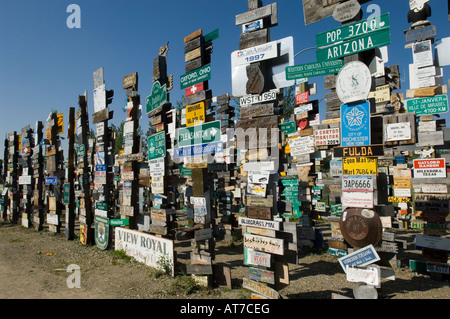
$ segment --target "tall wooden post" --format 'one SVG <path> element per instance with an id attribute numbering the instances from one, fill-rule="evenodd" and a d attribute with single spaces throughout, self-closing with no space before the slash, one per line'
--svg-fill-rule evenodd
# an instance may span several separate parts
<path id="1" fill-rule="evenodd" d="M 44 145 L 43 132 L 43 122 L 37 120 L 35 128 L 35 139 L 36 145 L 33 149 L 32 162 L 33 160 L 33 179 L 36 185 L 33 194 L 33 204 L 32 208 L 33 212 L 32 223 L 35 229 L 39 231 L 43 230 L 44 218 L 44 199 L 43 195 L 44 187 L 44 173 L 43 150 Z"/>
<path id="2" fill-rule="evenodd" d="M 68 240 L 73 240 L 75 237 L 75 192 L 74 188 L 75 176 L 75 113 L 75 107 L 70 107 L 69 112 L 68 136 L 69 140 L 68 147 L 68 170 L 67 181 L 64 185 L 64 202 L 66 205 L 66 212 L 65 221 L 66 225 L 65 230 L 65 235 Z"/>
<path id="3" fill-rule="evenodd" d="M 22 170 L 21 175 L 19 178 L 19 187 L 22 187 L 22 191 L 21 206 L 23 207 L 22 214 L 22 225 L 27 228 L 28 228 L 32 225 L 30 221 L 32 214 L 32 209 L 31 202 L 33 197 L 34 183 L 32 183 L 33 169 L 31 162 L 31 153 L 34 146 L 34 140 L 32 132 L 33 132 L 29 125 L 22 129 L 21 134 L 21 151 L 20 149 L 21 157 L 21 164 Z"/>

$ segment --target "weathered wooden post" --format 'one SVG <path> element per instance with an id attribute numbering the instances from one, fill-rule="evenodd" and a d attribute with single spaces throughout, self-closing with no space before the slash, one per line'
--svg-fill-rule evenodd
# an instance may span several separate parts
<path id="1" fill-rule="evenodd" d="M 203 285 L 210 286 L 213 272 L 212 263 L 214 256 L 215 241 L 213 235 L 214 217 L 211 204 L 211 191 L 208 186 L 208 163 L 211 159 L 210 154 L 221 152 L 223 146 L 220 142 L 220 121 L 214 121 L 212 116 L 206 115 L 210 107 L 212 95 L 208 87 L 208 81 L 211 77 L 211 63 L 212 41 L 218 37 L 218 29 L 206 35 L 199 29 L 184 38 L 185 50 L 185 68 L 186 74 L 182 75 L 180 79 L 182 89 L 187 93 L 183 98 L 183 105 L 186 119 L 182 122 L 187 126 L 178 129 L 178 136 L 177 147 L 174 151 L 174 158 L 179 162 L 184 161 L 184 167 L 192 170 L 192 186 L 186 189 L 185 198 L 189 198 L 188 209 L 188 218 L 192 227 L 183 230 L 193 233 L 191 259 L 191 264 L 187 266 L 187 273 L 192 275 Z"/>
<path id="2" fill-rule="evenodd" d="M 140 96 L 138 93 L 138 74 L 135 72 L 128 75 L 123 78 L 123 87 L 126 91 L 128 99 L 127 106 L 127 118 L 124 127 L 124 141 L 125 145 L 123 153 L 118 160 L 123 162 L 121 175 L 121 179 L 124 185 L 121 205 L 120 206 L 120 213 L 130 220 L 128 228 L 133 229 L 137 228 L 136 218 L 139 211 L 138 199 L 139 197 L 139 187 L 138 176 L 139 172 L 138 161 L 142 160 L 143 156 L 140 150 L 141 144 L 140 136 L 137 133 L 141 111 L 140 106 Z"/>
<path id="3" fill-rule="evenodd" d="M 174 195 L 175 176 L 169 173 L 169 169 L 173 160 L 169 155 L 173 144 L 171 142 L 174 137 L 174 130 L 169 131 L 169 123 L 168 114 L 172 115 L 168 92 L 172 89 L 173 85 L 172 75 L 167 76 L 167 55 L 169 48 L 168 43 L 160 48 L 158 54 L 153 62 L 152 93 L 146 98 L 146 112 L 149 118 L 151 118 L 149 130 L 150 134 L 147 141 L 148 151 L 148 160 L 149 172 L 151 180 L 151 194 L 150 198 L 153 204 L 150 210 L 150 223 L 148 231 L 163 236 L 169 236 L 172 227 L 176 212 L 175 208 Z M 172 123 L 176 120 L 171 117 Z"/>
<path id="4" fill-rule="evenodd" d="M 68 136 L 69 141 L 68 146 L 68 160 L 67 167 L 68 171 L 67 176 L 67 180 L 64 186 L 63 193 L 64 191 L 63 199 L 66 206 L 65 223 L 65 235 L 68 240 L 73 240 L 75 237 L 75 191 L 74 187 L 75 177 L 75 147 L 74 149 L 75 141 L 75 108 L 70 106 L 69 113 Z"/>
<path id="5" fill-rule="evenodd" d="M 75 196 L 78 197 L 77 205 L 79 209 L 80 232 L 79 239 L 82 244 L 86 245 L 90 245 L 94 244 L 93 216 L 92 207 L 92 194 L 90 184 L 90 168 L 88 149 L 89 151 L 89 123 L 87 99 L 87 91 L 84 95 L 80 95 L 78 98 L 79 107 L 76 116 L 76 129 L 77 135 L 76 139 L 78 146 L 76 147 L 77 169 L 78 180 L 80 189 L 77 191 Z"/>
<path id="6" fill-rule="evenodd" d="M 282 112 L 283 88 L 294 85 L 294 81 L 285 79 L 284 68 L 281 75 L 274 67 L 277 63 L 288 67 L 293 65 L 293 38 L 289 37 L 274 41 L 270 39 L 270 28 L 278 25 L 277 2 L 262 7 L 262 2 L 257 0 L 248 0 L 248 12 L 236 15 L 236 24 L 242 27 L 238 51 L 233 52 L 232 57 L 233 79 L 232 77 L 233 95 L 240 98 L 240 120 L 236 124 L 235 132 L 240 170 L 240 187 L 244 189 L 246 212 L 246 217 L 239 217 L 239 224 L 243 227 L 245 264 L 249 266 L 248 271 L 248 279 L 244 278 L 243 287 L 267 298 L 280 298 L 278 291 L 289 284 L 288 262 L 296 261 L 297 249 L 295 223 L 284 222 L 280 214 L 286 211 L 278 201 L 279 193 L 280 170 L 279 127 L 279 116 Z M 290 177 L 285 182 L 292 186 L 293 195 L 298 194 L 298 181 Z"/>
<path id="7" fill-rule="evenodd" d="M 36 184 L 32 183 L 33 168 L 31 164 L 31 152 L 34 146 L 33 132 L 29 125 L 22 129 L 21 134 L 21 150 L 20 148 L 21 157 L 19 161 L 21 168 L 21 174 L 18 181 L 22 188 L 22 197 L 20 200 L 21 203 L 20 206 L 23 207 L 22 214 L 22 226 L 28 228 L 32 225 L 31 222 L 32 208 L 31 203 L 33 195 L 34 185 Z"/>
<path id="8" fill-rule="evenodd" d="M 112 102 L 114 91 L 106 89 L 102 67 L 94 72 L 94 107 L 93 124 L 96 124 L 96 141 L 94 161 L 95 168 L 94 187 L 94 196 L 95 213 L 94 217 L 95 229 L 95 240 L 97 247 L 103 250 L 109 248 L 112 241 L 112 235 L 110 229 L 110 220 L 113 216 L 112 211 L 111 195 L 113 155 L 112 154 L 112 148 L 110 144 L 110 133 L 108 125 L 108 121 L 112 119 L 113 111 L 109 111 L 108 105 Z"/>
<path id="9" fill-rule="evenodd" d="M 8 180 L 9 188 L 9 208 L 7 216 L 8 220 L 14 224 L 18 222 L 19 210 L 18 195 L 19 197 L 18 186 L 18 158 L 19 138 L 16 131 L 9 133 L 8 138 L 9 142 L 8 146 L 9 154 L 9 182 Z"/>
<path id="10" fill-rule="evenodd" d="M 33 163 L 33 179 L 35 182 L 35 188 L 33 194 L 33 202 L 32 211 L 33 209 L 32 223 L 35 229 L 39 231 L 43 230 L 44 218 L 44 199 L 43 195 L 44 189 L 44 176 L 43 147 L 44 143 L 43 134 L 43 123 L 37 120 L 35 128 L 35 145 L 33 149 L 32 159 Z"/>
<path id="11" fill-rule="evenodd" d="M 414 189 L 414 213 L 409 215 L 411 208 L 403 204 L 400 216 L 408 216 L 409 227 L 423 229 L 423 234 L 416 236 L 415 242 L 417 250 L 421 250 L 425 262 L 410 260 L 411 269 L 425 273 L 436 279 L 448 278 L 449 268 L 447 261 L 450 248 L 450 241 L 445 236 L 448 222 L 446 218 L 449 213 L 449 201 L 448 188 L 449 180 L 446 167 L 449 159 L 439 151 L 448 147 L 444 146 L 448 141 L 444 135 L 445 120 L 434 120 L 435 116 L 448 112 L 447 86 L 442 84 L 442 69 L 437 58 L 433 59 L 433 54 L 435 46 L 436 28 L 428 19 L 431 15 L 431 8 L 426 1 L 420 2 L 410 1 L 410 9 L 407 16 L 408 22 L 412 23 L 410 29 L 405 31 L 406 48 L 412 50 L 413 62 L 409 67 L 410 89 L 406 91 L 406 103 L 405 107 L 407 114 L 414 113 L 419 119 L 417 130 L 417 142 L 413 151 L 420 156 L 413 161 L 412 170 L 409 187 Z M 412 197 L 411 192 L 405 195 Z M 402 213 L 407 209 L 407 214 Z"/>

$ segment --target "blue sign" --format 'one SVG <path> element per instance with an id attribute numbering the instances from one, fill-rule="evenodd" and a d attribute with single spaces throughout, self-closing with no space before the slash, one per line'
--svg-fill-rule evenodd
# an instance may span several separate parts
<path id="1" fill-rule="evenodd" d="M 46 177 L 45 180 L 45 185 L 56 185 L 58 184 L 57 177 Z"/>
<path id="2" fill-rule="evenodd" d="M 371 145 L 370 132 L 370 103 L 366 101 L 364 102 L 360 102 L 348 104 L 343 104 L 341 107 L 341 147 L 364 146 Z"/>
<path id="3" fill-rule="evenodd" d="M 221 152 L 223 151 L 223 142 L 213 142 L 215 143 L 210 143 L 188 146 L 184 147 L 175 149 L 174 154 L 175 158 L 189 157 L 197 155 L 209 154 Z"/>
<path id="4" fill-rule="evenodd" d="M 377 262 L 380 258 L 377 253 L 373 245 L 369 245 L 352 253 L 338 259 L 341 266 L 346 272 L 346 266 L 354 266 L 361 267 Z"/>
<path id="5" fill-rule="evenodd" d="M 95 167 L 95 171 L 105 171 L 107 170 L 107 166 L 106 164 L 102 164 L 100 165 L 96 165 Z"/>

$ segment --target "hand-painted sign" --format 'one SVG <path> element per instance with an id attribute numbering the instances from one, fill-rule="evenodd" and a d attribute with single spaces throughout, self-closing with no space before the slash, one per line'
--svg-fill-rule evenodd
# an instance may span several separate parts
<path id="1" fill-rule="evenodd" d="M 186 106 L 186 126 L 189 127 L 195 125 L 201 124 L 201 123 L 205 122 L 205 102 L 201 102 L 191 105 Z"/>
<path id="2" fill-rule="evenodd" d="M 340 129 L 338 128 L 329 128 L 331 129 L 327 129 L 315 130 L 314 133 L 315 146 L 335 145 L 339 145 L 340 143 Z"/>
<path id="3" fill-rule="evenodd" d="M 377 158 L 361 157 L 355 158 L 342 158 L 342 170 L 344 175 L 377 175 L 378 171 L 377 170 Z"/>
<path id="4" fill-rule="evenodd" d="M 245 233 L 244 236 L 244 247 L 253 249 L 264 252 L 269 253 L 280 255 L 284 255 L 284 240 L 282 239 L 268 237 L 256 235 Z"/>
<path id="5" fill-rule="evenodd" d="M 172 240 L 165 239 L 140 232 L 119 227 L 115 227 L 115 250 L 124 250 L 126 254 L 135 258 L 139 262 L 141 262 L 153 268 L 160 269 L 161 260 L 164 260 L 167 267 L 162 268 L 163 271 L 167 271 L 169 275 L 174 275 L 174 267 L 175 263 L 174 252 L 174 245 Z"/>
<path id="6" fill-rule="evenodd" d="M 350 146 L 363 146 L 370 145 L 371 140 L 370 137 L 370 103 L 367 101 L 355 104 L 343 104 L 341 107 L 341 146 L 345 147 Z"/>

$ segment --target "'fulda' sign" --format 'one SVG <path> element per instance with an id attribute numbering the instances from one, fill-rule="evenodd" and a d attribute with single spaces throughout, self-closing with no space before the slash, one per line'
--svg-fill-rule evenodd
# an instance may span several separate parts
<path id="1" fill-rule="evenodd" d="M 334 158 L 360 157 L 384 157 L 384 149 L 383 145 L 370 145 L 369 146 L 365 146 L 343 147 L 336 147 L 333 149 L 334 153 Z"/>

